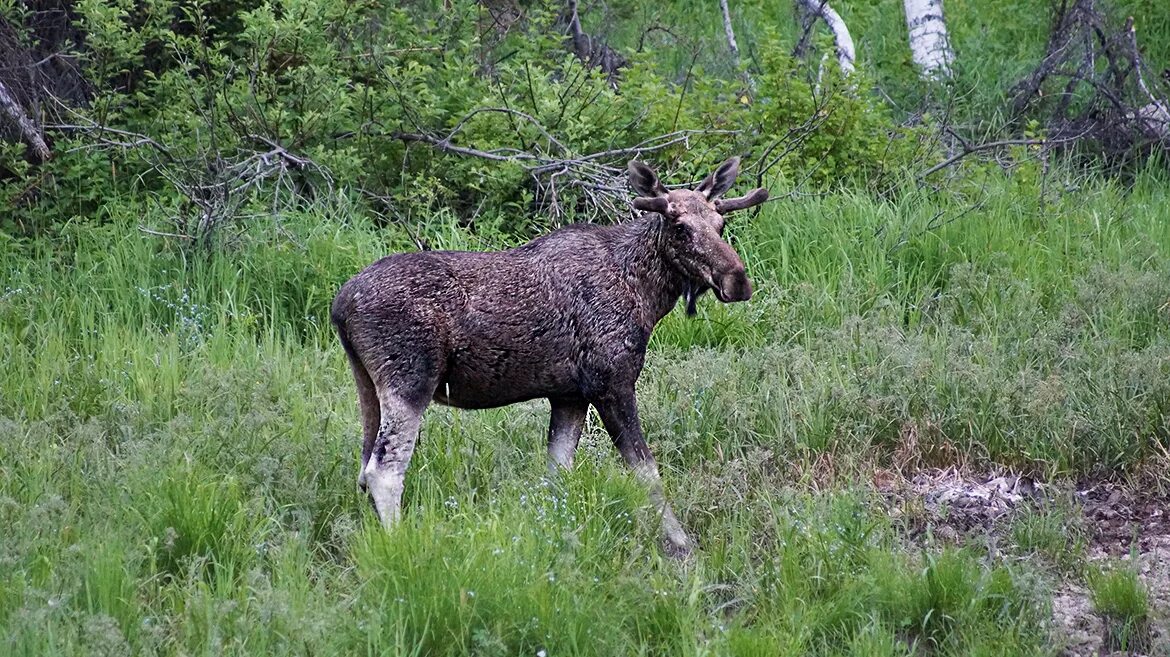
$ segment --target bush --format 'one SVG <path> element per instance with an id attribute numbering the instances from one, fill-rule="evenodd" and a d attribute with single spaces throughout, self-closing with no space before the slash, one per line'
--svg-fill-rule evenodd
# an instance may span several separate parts
<path id="1" fill-rule="evenodd" d="M 617 86 L 569 53 L 558 31 L 559 4 L 537 4 L 503 27 L 486 26 L 478 3 L 457 1 L 435 21 L 425 5 L 392 6 L 336 0 L 260 3 L 217 3 L 152 0 L 139 4 L 82 2 L 75 6 L 87 37 L 78 54 L 97 92 L 90 108 L 71 110 L 64 122 L 79 126 L 58 135 L 55 160 L 37 170 L 16 163 L 17 149 L 2 151 L 9 177 L 0 184 L 0 200 L 17 207 L 8 227 L 40 228 L 77 216 L 93 222 L 107 203 L 147 193 L 163 210 L 164 224 L 148 227 L 205 241 L 218 232 L 238 233 L 249 217 L 288 213 L 320 199 L 348 195 L 354 207 L 391 221 L 422 225 L 442 209 L 452 210 L 469 227 L 524 235 L 550 223 L 579 219 L 613 221 L 614 208 L 624 215 L 624 163 L 632 155 L 652 161 L 667 179 L 696 181 L 729 155 L 748 155 L 747 175 L 762 175 L 776 189 L 802 180 L 820 187 L 860 181 L 880 185 L 920 147 L 920 134 L 898 127 L 874 97 L 864 74 L 843 81 L 831 70 L 819 81 L 808 79 L 777 38 L 767 42 L 756 91 L 749 91 L 741 79 L 713 77 L 695 65 L 678 81 L 657 70 L 655 53 L 634 53 Z M 582 174 L 554 164 L 575 160 Z M 534 153 L 546 162 L 512 157 Z M 123 132 L 100 132 L 99 125 Z"/>

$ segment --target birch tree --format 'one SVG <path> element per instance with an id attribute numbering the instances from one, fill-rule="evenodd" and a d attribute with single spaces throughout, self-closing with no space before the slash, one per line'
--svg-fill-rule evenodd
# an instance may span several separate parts
<path id="1" fill-rule="evenodd" d="M 846 24 L 839 14 L 828 4 L 827 0 L 796 0 L 797 8 L 805 17 L 807 34 L 816 18 L 821 18 L 833 35 L 836 52 L 842 73 L 847 76 L 853 72 L 855 68 L 856 56 L 854 43 Z"/>
<path id="2" fill-rule="evenodd" d="M 738 68 L 740 61 L 739 48 L 735 36 L 732 24 L 728 0 L 720 0 L 721 9 L 725 34 L 730 51 Z"/>
<path id="3" fill-rule="evenodd" d="M 952 76 L 951 65 L 954 60 L 954 54 L 950 44 L 943 11 L 943 0 L 904 0 L 904 5 L 910 46 L 914 63 L 920 68 L 924 77 L 937 80 L 948 79 Z"/>

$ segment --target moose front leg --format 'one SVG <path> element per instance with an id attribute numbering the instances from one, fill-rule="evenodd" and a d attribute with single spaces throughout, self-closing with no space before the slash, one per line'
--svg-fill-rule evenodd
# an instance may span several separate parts
<path id="1" fill-rule="evenodd" d="M 649 487 L 650 499 L 661 517 L 666 546 L 671 556 L 684 557 L 690 553 L 690 541 L 666 500 L 656 462 L 650 451 L 642 433 L 633 387 L 618 394 L 607 395 L 594 403 L 606 429 L 617 448 L 638 479 Z"/>
<path id="2" fill-rule="evenodd" d="M 558 469 L 572 469 L 573 458 L 581 436 L 588 410 L 588 402 L 582 398 L 550 398 L 551 414 L 548 438 L 548 465 L 551 474 L 555 474 Z"/>

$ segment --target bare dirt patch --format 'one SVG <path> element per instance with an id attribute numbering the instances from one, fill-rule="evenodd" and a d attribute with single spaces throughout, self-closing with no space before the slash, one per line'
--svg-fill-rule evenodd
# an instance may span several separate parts
<path id="1" fill-rule="evenodd" d="M 1142 553 L 1147 552 L 1170 537 L 1170 495 L 1156 491 L 1146 491 L 1127 489 L 1111 482 L 1079 486 L 1075 496 L 1080 506 L 1095 547 L 1107 555 L 1116 556 L 1129 553 L 1134 546 Z"/>
<path id="2" fill-rule="evenodd" d="M 891 514 L 900 521 L 909 539 L 919 542 L 929 535 L 950 542 L 958 541 L 961 537 L 996 532 L 1013 511 L 1033 500 L 1043 500 L 1048 488 L 1027 477 L 1010 474 L 984 477 L 976 477 L 953 469 L 921 471 L 907 479 L 886 471 L 875 478 L 875 483 L 888 502 Z"/>
<path id="3" fill-rule="evenodd" d="M 885 470 L 875 475 L 874 484 L 887 500 L 891 514 L 899 520 L 909 541 L 920 542 L 931 540 L 954 543 L 977 537 L 992 538 L 987 544 L 1011 550 L 1010 522 L 1020 514 L 1064 503 L 1077 527 L 1083 529 L 1083 536 L 1069 536 L 1070 543 L 1080 538 L 1086 542 L 1084 561 L 1088 569 L 1108 563 L 1132 563 L 1148 593 L 1152 614 L 1150 655 L 1170 655 L 1170 563 L 1170 495 L 1155 489 L 1145 490 L 1109 482 L 1041 483 L 1024 476 L 1009 473 L 979 476 L 951 469 L 918 472 L 907 478 Z M 1061 648 L 1061 656 L 1083 657 L 1111 654 L 1104 648 L 1105 624 L 1093 607 L 1092 596 L 1079 575 L 1053 574 L 1052 638 Z"/>

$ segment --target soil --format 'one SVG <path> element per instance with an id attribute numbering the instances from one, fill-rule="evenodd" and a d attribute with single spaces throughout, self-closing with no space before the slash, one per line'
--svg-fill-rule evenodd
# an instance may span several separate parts
<path id="1" fill-rule="evenodd" d="M 1111 556 L 1119 556 L 1129 553 L 1135 545 L 1140 553 L 1148 552 L 1170 535 L 1170 495 L 1158 492 L 1127 490 L 1117 484 L 1097 484 L 1078 488 L 1076 495 L 1092 539 L 1094 547 Z"/>
<path id="2" fill-rule="evenodd" d="M 1088 562 L 1136 563 L 1136 570 L 1147 590 L 1152 613 L 1149 655 L 1170 655 L 1170 495 L 1162 491 L 1137 489 L 1108 482 L 1079 482 L 1077 486 L 1046 484 L 1015 474 L 977 476 L 952 470 L 918 472 L 908 479 L 887 471 L 876 474 L 873 482 L 886 499 L 891 515 L 897 519 L 908 540 L 919 543 L 930 540 L 954 544 L 971 538 L 986 537 L 993 553 L 996 545 L 1007 543 L 1007 531 L 1012 516 L 1022 509 L 1071 500 L 1083 526 Z M 1105 648 L 1106 624 L 1094 609 L 1089 592 L 1083 583 L 1068 576 L 1056 575 L 1053 591 L 1052 639 L 1062 657 L 1076 657 L 1136 655 L 1141 653 L 1110 653 Z"/>

